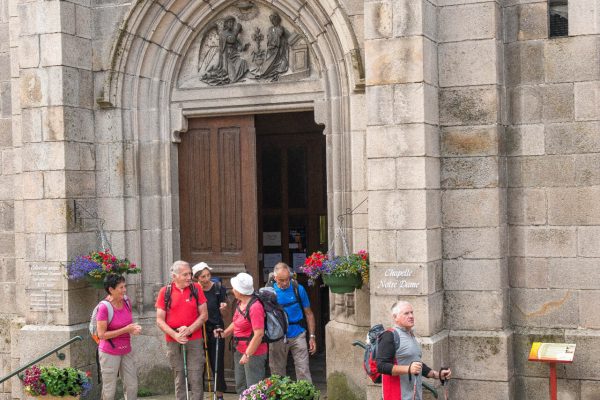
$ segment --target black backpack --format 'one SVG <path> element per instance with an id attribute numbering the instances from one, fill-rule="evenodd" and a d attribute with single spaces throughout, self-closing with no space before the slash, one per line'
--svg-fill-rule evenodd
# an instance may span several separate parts
<path id="1" fill-rule="evenodd" d="M 267 343 L 272 343 L 281 340 L 287 341 L 286 334 L 288 327 L 288 318 L 282 306 L 278 304 L 277 297 L 273 288 L 261 288 L 259 291 L 254 293 L 244 312 L 240 311 L 239 302 L 236 306 L 237 311 L 250 322 L 250 318 L 249 313 L 252 306 L 257 301 L 261 303 L 265 311 L 264 334 L 262 342 Z M 249 342 L 253 338 L 253 334 L 248 337 L 234 337 L 234 342 L 245 341 Z"/>
<path id="2" fill-rule="evenodd" d="M 393 332 L 395 348 L 397 349 L 400 344 L 400 337 L 398 333 L 394 328 L 386 329 L 380 323 L 371 327 L 367 335 L 368 341 L 367 343 L 356 343 L 364 348 L 363 367 L 370 379 L 375 383 L 381 383 L 381 374 L 377 370 L 377 366 L 376 362 L 378 345 L 381 338 L 382 334 L 388 331 Z"/>
<path id="3" fill-rule="evenodd" d="M 165 313 L 167 313 L 171 305 L 171 296 L 172 286 L 170 283 L 164 288 L 166 288 L 165 292 L 164 301 Z M 192 297 L 195 299 L 197 307 L 200 305 L 199 302 L 199 298 L 198 289 L 194 283 L 193 282 L 190 286 L 190 300 Z M 166 314 L 165 315 L 165 321 L 166 319 Z"/>
<path id="4" fill-rule="evenodd" d="M 293 288 L 296 300 L 285 304 L 279 304 L 285 309 L 285 308 L 295 304 L 299 304 L 302 314 L 302 319 L 295 321 L 288 321 L 288 325 L 299 325 L 306 330 L 308 326 L 304 309 L 299 292 L 299 284 L 296 279 L 290 278 L 290 284 Z M 273 273 L 270 273 L 265 287 L 270 287 L 274 288 L 275 281 Z"/>

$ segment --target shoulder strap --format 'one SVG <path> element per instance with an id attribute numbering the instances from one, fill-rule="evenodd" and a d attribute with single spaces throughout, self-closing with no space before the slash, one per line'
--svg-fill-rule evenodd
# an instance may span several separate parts
<path id="1" fill-rule="evenodd" d="M 251 322 L 250 316 L 249 315 L 250 309 L 253 304 L 258 301 L 260 301 L 258 297 L 254 295 L 253 295 L 251 300 L 249 301 L 245 310 L 245 312 L 242 312 L 239 306 L 239 302 L 237 306 L 239 313 L 250 322 Z"/>
<path id="2" fill-rule="evenodd" d="M 393 335 L 395 348 L 396 350 L 399 348 L 400 344 L 400 336 L 396 328 L 390 328 L 392 329 L 388 329 L 392 332 Z"/>
<path id="3" fill-rule="evenodd" d="M 227 298 L 227 293 L 225 288 L 222 283 L 223 282 L 218 281 L 216 283 L 215 281 L 216 289 L 216 293 L 218 301 L 228 303 Z"/>
<path id="4" fill-rule="evenodd" d="M 196 301 L 198 307 L 199 303 L 199 300 L 198 289 L 194 283 L 191 283 L 190 288 L 191 296 L 193 296 Z"/>
<path id="5" fill-rule="evenodd" d="M 107 309 L 108 316 L 107 317 L 107 324 L 108 326 L 111 322 L 114 316 L 114 310 L 111 303 L 109 301 L 105 300 L 101 300 L 100 303 L 100 304 L 104 304 Z"/>
<path id="6" fill-rule="evenodd" d="M 293 288 L 295 296 L 301 308 L 303 308 L 301 298 L 299 292 L 299 286 L 298 282 L 294 279 L 291 279 L 291 284 Z"/>
<path id="7" fill-rule="evenodd" d="M 172 288 L 170 282 L 165 288 L 164 300 L 165 312 L 167 312 L 170 307 L 171 303 L 171 292 Z"/>
<path id="8" fill-rule="evenodd" d="M 308 328 L 307 323 L 305 312 L 299 292 L 299 285 L 296 279 L 291 279 L 291 283 L 293 287 L 295 295 L 301 310 L 302 314 L 302 321 L 305 325 L 306 330 Z"/>

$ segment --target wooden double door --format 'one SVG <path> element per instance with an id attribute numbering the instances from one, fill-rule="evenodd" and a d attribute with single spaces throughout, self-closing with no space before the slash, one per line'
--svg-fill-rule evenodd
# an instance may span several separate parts
<path id="1" fill-rule="evenodd" d="M 205 260 L 213 269 L 213 275 L 220 276 L 228 288 L 230 278 L 240 272 L 247 272 L 253 276 L 256 288 L 263 286 L 274 262 L 281 260 L 294 267 L 308 254 L 317 250 L 325 251 L 327 246 L 325 150 L 325 138 L 320 127 L 315 124 L 312 112 L 221 117 L 190 119 L 188 131 L 183 134 L 178 150 L 179 176 L 179 208 L 181 257 L 192 265 Z M 328 293 L 317 286 L 307 287 L 305 275 L 299 274 L 297 279 L 306 286 L 317 322 L 317 340 L 322 350 L 324 345 L 324 326 L 328 319 Z M 226 366 L 233 367 L 232 358 L 227 355 Z"/>

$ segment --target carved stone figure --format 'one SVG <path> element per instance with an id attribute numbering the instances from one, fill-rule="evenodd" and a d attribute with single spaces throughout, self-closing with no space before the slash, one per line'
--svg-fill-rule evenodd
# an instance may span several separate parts
<path id="1" fill-rule="evenodd" d="M 238 37 L 242 29 L 241 23 L 240 25 L 233 16 L 229 16 L 224 20 L 223 27 L 219 35 L 219 54 L 218 63 L 209 67 L 206 71 L 201 80 L 210 85 L 221 85 L 238 82 L 245 76 L 249 69 L 246 61 L 240 55 L 240 53 L 247 50 L 249 44 L 242 45 Z"/>
<path id="2" fill-rule="evenodd" d="M 281 25 L 281 18 L 276 12 L 269 16 L 272 26 L 269 28 L 267 36 L 267 50 L 265 58 L 261 63 L 252 73 L 256 79 L 264 79 L 274 81 L 278 79 L 280 75 L 288 71 L 289 63 L 289 57 L 288 34 L 285 29 Z"/>

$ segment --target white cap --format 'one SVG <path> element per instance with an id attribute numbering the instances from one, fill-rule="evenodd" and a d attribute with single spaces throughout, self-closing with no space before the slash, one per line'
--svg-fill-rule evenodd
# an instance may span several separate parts
<path id="1" fill-rule="evenodd" d="M 252 295 L 254 292 L 253 280 L 252 276 L 246 273 L 240 273 L 231 279 L 231 284 L 233 288 L 238 292 L 243 295 Z"/>
<path id="2" fill-rule="evenodd" d="M 192 267 L 192 272 L 194 277 L 198 272 L 200 272 L 205 269 L 212 270 L 212 268 L 208 266 L 208 264 L 204 262 L 200 262 Z"/>

